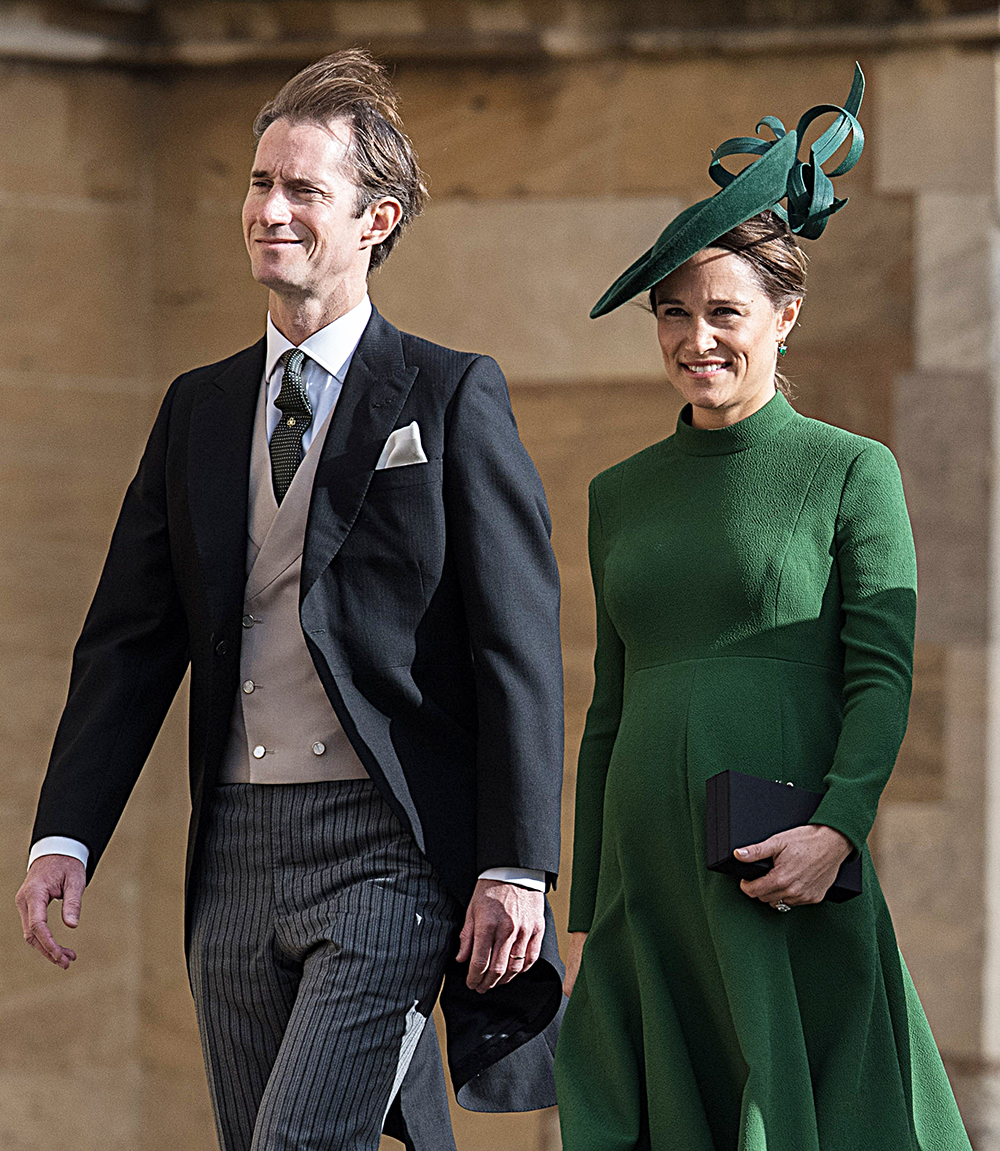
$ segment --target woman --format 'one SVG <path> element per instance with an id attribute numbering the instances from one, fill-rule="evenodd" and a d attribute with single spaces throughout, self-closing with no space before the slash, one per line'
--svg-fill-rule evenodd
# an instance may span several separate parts
<path id="1" fill-rule="evenodd" d="M 686 401 L 674 435 L 601 474 L 591 485 L 590 555 L 597 602 L 596 683 L 579 762 L 567 991 L 572 992 L 556 1054 L 564 1151 L 968 1151 L 969 1145 L 939 1055 L 901 957 L 865 841 L 904 732 L 909 698 L 915 607 L 915 560 L 898 468 L 884 446 L 799 415 L 784 397 L 776 368 L 805 293 L 805 260 L 792 233 L 816 237 L 839 202 L 820 166 L 854 131 L 854 142 L 835 176 L 856 162 L 863 141 L 855 118 L 864 84 L 859 72 L 838 121 L 814 144 L 810 171 L 795 159 L 801 132 L 822 109 L 807 113 L 793 134 L 769 118 L 777 142 L 734 140 L 716 151 L 712 172 L 724 190 L 684 213 L 596 305 L 597 316 L 648 290 L 668 378 Z M 825 793 L 810 823 L 738 851 L 743 860 L 774 858 L 773 870 L 751 883 L 705 870 L 705 780 L 727 768 Z M 863 858 L 863 893 L 847 903 L 822 902 L 842 862 L 856 850 Z M 736 177 L 720 172 L 719 158 L 741 150 L 761 156 Z"/>

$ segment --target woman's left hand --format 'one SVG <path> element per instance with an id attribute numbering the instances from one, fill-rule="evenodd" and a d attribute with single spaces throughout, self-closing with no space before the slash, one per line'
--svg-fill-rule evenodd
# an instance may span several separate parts
<path id="1" fill-rule="evenodd" d="M 739 861 L 744 862 L 773 858 L 773 868 L 764 876 L 755 880 L 742 880 L 740 886 L 745 894 L 774 906 L 781 902 L 790 907 L 821 902 L 835 879 L 840 866 L 853 850 L 851 842 L 840 832 L 828 826 L 819 824 L 801 826 L 777 834 L 760 843 L 738 849 L 733 853 Z"/>

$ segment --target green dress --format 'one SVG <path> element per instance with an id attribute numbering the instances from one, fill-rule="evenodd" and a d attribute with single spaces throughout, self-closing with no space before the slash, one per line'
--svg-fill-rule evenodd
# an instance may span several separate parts
<path id="1" fill-rule="evenodd" d="M 910 688 L 915 607 L 915 557 L 898 469 L 884 445 L 803 417 L 779 394 L 753 415 L 724 430 L 695 430 L 683 412 L 674 435 L 599 475 L 591 485 L 590 549 L 597 604 L 596 685 L 579 759 L 570 930 L 590 931 L 557 1048 L 556 1073 L 565 1151 L 968 1151 L 969 1145 L 939 1054 L 899 950 L 865 841 L 905 730 Z M 705 780 L 727 767 L 826 793 L 813 820 L 838 829 L 863 851 L 864 893 L 848 903 L 798 906 L 783 914 L 743 894 L 734 878 L 705 870 Z"/>

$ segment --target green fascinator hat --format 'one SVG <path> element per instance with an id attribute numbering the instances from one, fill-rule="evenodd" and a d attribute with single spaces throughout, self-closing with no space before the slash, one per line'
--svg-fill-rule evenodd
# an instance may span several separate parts
<path id="1" fill-rule="evenodd" d="M 822 103 L 805 112 L 792 133 L 774 116 L 765 116 L 756 125 L 757 136 L 730 138 L 713 151 L 709 174 L 722 190 L 679 213 L 661 234 L 655 244 L 612 284 L 590 312 L 591 319 L 602 316 L 649 289 L 687 260 L 738 225 L 771 208 L 797 236 L 816 240 L 824 231 L 828 218 L 848 202 L 834 196 L 832 180 L 853 168 L 861 156 L 865 134 L 856 118 L 862 101 L 866 81 L 857 63 L 852 86 L 844 106 Z M 818 117 L 830 113 L 838 114 L 835 122 L 810 146 L 808 162 L 797 158 L 806 130 Z M 727 171 L 721 160 L 734 154 L 758 157 L 737 174 Z M 850 136 L 852 144 L 843 160 L 829 174 L 822 168 Z M 767 128 L 775 139 L 760 138 L 761 127 Z"/>

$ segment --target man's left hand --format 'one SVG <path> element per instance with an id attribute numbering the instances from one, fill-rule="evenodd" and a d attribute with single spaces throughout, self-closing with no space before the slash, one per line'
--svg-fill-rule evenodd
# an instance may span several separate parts
<path id="1" fill-rule="evenodd" d="M 539 957 L 545 926 L 543 894 L 514 884 L 482 879 L 477 882 L 460 937 L 460 948 L 456 958 L 459 963 L 469 962 L 468 987 L 482 993 L 499 984 L 507 983 L 534 964 Z"/>

